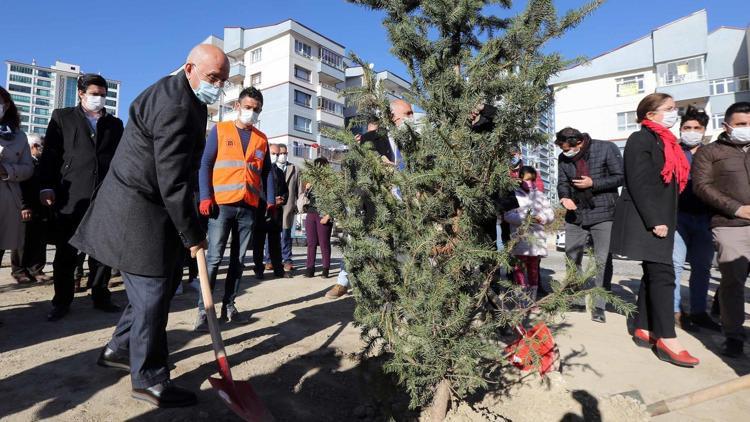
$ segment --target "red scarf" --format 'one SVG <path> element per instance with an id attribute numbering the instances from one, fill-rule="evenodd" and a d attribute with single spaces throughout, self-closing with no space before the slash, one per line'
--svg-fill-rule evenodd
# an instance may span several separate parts
<path id="1" fill-rule="evenodd" d="M 679 191 L 682 192 L 685 188 L 687 184 L 690 171 L 690 165 L 675 136 L 669 129 L 657 123 L 647 119 L 645 119 L 640 123 L 654 132 L 664 142 L 664 155 L 665 161 L 664 166 L 661 171 L 661 175 L 665 184 L 671 183 L 674 176 L 679 184 Z"/>

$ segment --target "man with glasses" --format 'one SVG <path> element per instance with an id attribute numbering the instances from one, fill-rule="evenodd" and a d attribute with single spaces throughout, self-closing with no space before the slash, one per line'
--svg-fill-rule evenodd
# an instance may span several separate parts
<path id="1" fill-rule="evenodd" d="M 161 407 L 191 406 L 197 402 L 193 392 L 177 387 L 170 381 L 166 332 L 170 302 L 181 280 L 183 249 L 188 248 L 193 256 L 208 245 L 194 208 L 194 183 L 204 143 L 207 117 L 207 105 L 215 102 L 229 73 L 229 62 L 223 51 L 215 46 L 202 44 L 191 51 L 182 70 L 175 75 L 163 78 L 140 94 L 130 106 L 128 124 L 110 169 L 71 243 L 94 258 L 121 271 L 129 301 L 111 339 L 99 356 L 98 365 L 130 371 L 133 397 Z"/>

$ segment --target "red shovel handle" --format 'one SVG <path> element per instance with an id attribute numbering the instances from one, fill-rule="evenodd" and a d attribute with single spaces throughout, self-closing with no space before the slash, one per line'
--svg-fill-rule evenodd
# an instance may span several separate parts
<path id="1" fill-rule="evenodd" d="M 205 307 L 209 329 L 220 375 L 224 379 L 231 382 L 232 378 L 231 371 L 227 360 L 222 338 L 215 311 L 212 294 L 208 277 L 205 253 L 204 249 L 199 249 L 196 254 L 202 297 Z"/>

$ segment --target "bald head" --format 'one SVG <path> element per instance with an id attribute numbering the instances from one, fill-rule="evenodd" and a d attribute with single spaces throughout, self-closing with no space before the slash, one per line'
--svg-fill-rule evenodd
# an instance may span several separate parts
<path id="1" fill-rule="evenodd" d="M 403 100 L 399 99 L 394 99 L 390 104 L 391 115 L 393 123 L 398 127 L 402 125 L 404 121 L 413 117 L 413 111 L 411 105 L 407 102 Z"/>
<path id="2" fill-rule="evenodd" d="M 229 61 L 223 50 L 215 46 L 208 44 L 199 44 L 191 50 L 187 58 L 184 70 L 192 88 L 195 89 L 200 85 L 200 79 L 215 85 L 223 85 L 228 78 L 229 74 Z"/>

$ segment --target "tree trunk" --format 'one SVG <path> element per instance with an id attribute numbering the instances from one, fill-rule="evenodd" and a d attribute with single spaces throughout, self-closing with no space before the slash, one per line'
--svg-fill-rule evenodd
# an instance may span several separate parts
<path id="1" fill-rule="evenodd" d="M 438 385 L 429 410 L 429 422 L 440 422 L 444 420 L 448 410 L 449 401 L 451 396 L 449 380 L 443 379 Z"/>

